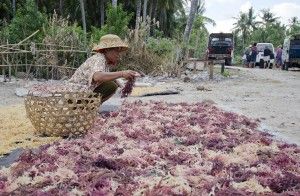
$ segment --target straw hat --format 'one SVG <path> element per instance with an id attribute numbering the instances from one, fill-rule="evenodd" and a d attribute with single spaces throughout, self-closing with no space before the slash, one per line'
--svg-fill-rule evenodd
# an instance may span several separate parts
<path id="1" fill-rule="evenodd" d="M 128 45 L 124 42 L 123 42 L 119 36 L 111 34 L 107 34 L 107 35 L 102 36 L 99 43 L 93 47 L 93 51 L 100 52 L 105 49 L 112 48 L 118 48 L 124 51 L 128 49 Z"/>

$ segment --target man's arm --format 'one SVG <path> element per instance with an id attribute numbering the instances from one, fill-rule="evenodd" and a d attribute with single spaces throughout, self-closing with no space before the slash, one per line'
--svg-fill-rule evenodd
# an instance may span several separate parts
<path id="1" fill-rule="evenodd" d="M 129 70 L 125 71 L 111 72 L 95 72 L 93 76 L 93 81 L 99 83 L 115 80 L 119 78 L 124 78 L 128 80 L 135 78 L 133 77 L 137 77 L 140 75 L 137 72 Z"/>

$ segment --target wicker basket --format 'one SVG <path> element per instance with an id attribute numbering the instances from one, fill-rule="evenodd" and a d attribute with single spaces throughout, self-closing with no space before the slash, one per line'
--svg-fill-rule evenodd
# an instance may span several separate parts
<path id="1" fill-rule="evenodd" d="M 25 98 L 25 106 L 27 115 L 35 128 L 37 133 L 48 136 L 61 136 L 65 137 L 73 135 L 80 135 L 85 133 L 89 130 L 92 125 L 97 114 L 98 107 L 100 106 L 101 100 L 100 96 L 94 93 L 80 92 L 57 92 L 49 94 L 45 97 L 37 96 L 30 94 Z"/>

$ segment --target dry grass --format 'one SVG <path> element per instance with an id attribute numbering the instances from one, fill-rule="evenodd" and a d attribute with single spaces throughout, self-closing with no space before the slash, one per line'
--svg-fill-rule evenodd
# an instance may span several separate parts
<path id="1" fill-rule="evenodd" d="M 1 115 L 0 124 L 0 157 L 5 154 L 8 153 L 17 148 L 34 148 L 44 144 L 51 143 L 59 139 L 55 137 L 40 137 L 34 134 L 34 129 L 29 120 L 26 116 L 25 107 L 22 105 L 17 105 L 11 106 L 0 107 L 0 117 Z"/>

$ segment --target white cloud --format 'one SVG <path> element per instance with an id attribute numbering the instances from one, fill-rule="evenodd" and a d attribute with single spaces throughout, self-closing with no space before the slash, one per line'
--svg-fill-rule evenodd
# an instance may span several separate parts
<path id="1" fill-rule="evenodd" d="M 248 12 L 248 11 L 252 6 L 251 2 L 249 1 L 245 2 L 245 3 L 241 5 L 240 10 L 240 11 L 244 13 L 247 12 Z"/>
<path id="2" fill-rule="evenodd" d="M 271 9 L 271 12 L 275 14 L 277 16 L 281 17 L 282 21 L 282 22 L 287 23 L 289 19 L 296 16 L 296 17 L 300 18 L 300 4 L 292 3 L 280 3 L 282 4 L 278 4 L 274 5 Z"/>
<path id="3" fill-rule="evenodd" d="M 240 2 L 240 0 L 207 0 L 206 2 L 205 0 L 206 6 L 207 8 L 215 5 L 218 5 L 226 3 L 227 4 L 234 4 Z"/>
<path id="4" fill-rule="evenodd" d="M 234 19 L 225 19 L 227 20 L 222 20 L 216 21 L 216 25 L 215 27 L 211 26 L 208 26 L 208 29 L 210 33 L 216 33 L 223 32 L 225 33 L 232 32 L 234 21 L 235 23 Z"/>

